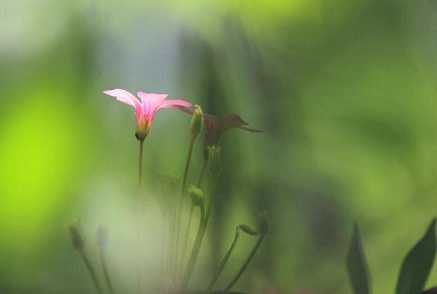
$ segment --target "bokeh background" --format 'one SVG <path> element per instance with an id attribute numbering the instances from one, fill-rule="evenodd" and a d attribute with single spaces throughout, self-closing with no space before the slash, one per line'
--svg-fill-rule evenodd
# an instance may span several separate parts
<path id="1" fill-rule="evenodd" d="M 261 211 L 268 210 L 271 222 L 271 233 L 237 288 L 254 293 L 350 293 L 344 262 L 353 222 L 359 222 L 373 278 L 374 293 L 393 293 L 401 259 L 424 231 L 428 222 L 437 214 L 437 115 L 435 100 L 437 88 L 437 2 L 432 0 L 325 0 L 155 1 L 103 1 L 5 0 L 0 5 L 0 248 L 0 293 L 93 293 L 92 285 L 68 238 L 67 225 L 79 218 L 89 240 L 90 252 L 94 246 L 93 233 L 98 224 L 107 224 L 111 233 L 111 266 L 118 287 L 129 289 L 132 278 L 129 272 L 129 206 L 135 190 L 136 178 L 137 143 L 134 137 L 134 120 L 131 110 L 103 95 L 102 90 L 114 88 L 169 93 L 172 98 L 182 97 L 202 105 L 205 111 L 221 115 L 231 112 L 239 113 L 252 126 L 265 131 L 259 135 L 233 129 L 223 139 L 223 170 L 213 217 L 201 263 L 205 270 L 197 274 L 199 280 L 223 254 L 233 235 L 234 226 L 239 223 L 253 224 Z M 189 118 L 183 114 L 169 111 L 157 115 L 152 132 L 145 145 L 145 169 L 149 224 L 146 252 L 151 276 L 159 263 L 153 252 L 159 247 L 160 229 L 153 225 L 161 201 L 154 191 L 160 183 L 157 175 L 179 179 L 183 168 L 189 135 Z M 249 248 L 251 240 L 245 240 L 229 268 L 228 277 L 244 257 L 244 247 Z M 203 150 L 197 146 L 193 174 L 199 170 Z M 437 284 L 437 267 L 431 275 L 429 286 Z"/>

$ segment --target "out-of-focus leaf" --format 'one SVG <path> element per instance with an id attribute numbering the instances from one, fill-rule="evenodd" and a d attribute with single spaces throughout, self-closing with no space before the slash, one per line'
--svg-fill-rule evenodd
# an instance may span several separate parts
<path id="1" fill-rule="evenodd" d="M 422 239 L 412 248 L 403 261 L 399 275 L 396 290 L 396 294 L 416 294 L 422 292 L 434 262 L 436 246 L 435 229 L 436 219 L 433 219 Z"/>
<path id="2" fill-rule="evenodd" d="M 366 260 L 363 248 L 360 234 L 359 229 L 357 224 L 355 224 L 352 238 L 349 250 L 347 257 L 347 267 L 351 285 L 355 294 L 370 294 L 370 277 Z"/>
<path id="3" fill-rule="evenodd" d="M 422 294 L 437 294 L 437 287 L 433 287 L 435 288 L 432 288 L 422 292 Z"/>
<path id="4" fill-rule="evenodd" d="M 190 291 L 186 293 L 189 294 L 245 294 L 247 293 L 239 292 L 230 291 L 232 292 L 226 292 L 219 290 L 215 291 Z"/>

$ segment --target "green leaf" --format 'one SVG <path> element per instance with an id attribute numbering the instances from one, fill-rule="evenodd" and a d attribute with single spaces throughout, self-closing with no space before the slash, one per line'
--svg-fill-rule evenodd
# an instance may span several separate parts
<path id="1" fill-rule="evenodd" d="M 355 294 L 369 294 L 371 290 L 370 289 L 370 277 L 366 260 L 363 248 L 360 234 L 359 229 L 357 224 L 355 224 L 352 238 L 349 250 L 347 257 L 347 267 L 351 285 Z"/>
<path id="2" fill-rule="evenodd" d="M 416 245 L 411 249 L 403 261 L 398 279 L 396 290 L 396 294 L 418 294 L 422 292 L 433 265 L 435 256 L 436 246 L 435 229 L 436 219 L 433 219 L 422 239 L 418 241 Z"/>
<path id="3" fill-rule="evenodd" d="M 422 294 L 437 294 L 437 287 L 433 287 L 435 288 L 432 288 L 422 292 Z"/>
<path id="4" fill-rule="evenodd" d="M 245 233 L 251 236 L 256 236 L 260 234 L 254 229 L 248 225 L 245 224 L 241 224 L 237 227 Z"/>

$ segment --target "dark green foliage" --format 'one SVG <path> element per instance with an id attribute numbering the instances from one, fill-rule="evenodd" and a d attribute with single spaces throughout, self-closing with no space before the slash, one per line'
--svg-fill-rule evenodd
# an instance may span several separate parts
<path id="1" fill-rule="evenodd" d="M 433 287 L 435 288 L 432 288 L 422 292 L 422 294 L 437 294 L 437 287 Z"/>
<path id="2" fill-rule="evenodd" d="M 396 294 L 418 294 L 422 292 L 434 262 L 436 246 L 435 229 L 436 220 L 434 218 L 422 239 L 413 247 L 404 259 L 401 268 L 396 288 Z"/>
<path id="3" fill-rule="evenodd" d="M 352 238 L 349 250 L 347 257 L 347 267 L 351 285 L 355 294 L 370 294 L 370 278 L 367 264 L 363 248 L 360 234 L 359 229 L 357 224 L 355 224 Z"/>

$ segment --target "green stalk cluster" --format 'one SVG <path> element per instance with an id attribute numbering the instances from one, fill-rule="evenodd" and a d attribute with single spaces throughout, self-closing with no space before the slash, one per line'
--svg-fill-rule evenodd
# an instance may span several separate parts
<path id="1" fill-rule="evenodd" d="M 85 247 L 85 241 L 83 237 L 78 224 L 74 224 L 69 226 L 70 237 L 74 248 L 78 253 L 84 264 L 91 279 L 97 293 L 102 294 L 104 293 L 101 283 L 94 265 L 89 256 Z M 106 286 L 110 294 L 115 294 L 108 268 L 107 263 L 107 256 L 106 252 L 107 242 L 107 232 L 104 227 L 100 226 L 97 231 L 97 247 L 98 247 L 100 263 Z"/>
<path id="2" fill-rule="evenodd" d="M 218 143 L 220 135 L 226 130 L 248 125 L 237 116 L 231 115 L 220 121 L 214 116 L 209 115 L 207 122 L 200 106 L 196 105 L 192 108 L 191 132 L 188 147 L 186 161 L 184 166 L 178 201 L 169 227 L 168 250 L 163 263 L 163 268 L 167 267 L 167 276 L 172 288 L 169 293 L 176 289 L 181 293 L 196 293 L 188 290 L 192 276 L 196 266 L 211 216 L 216 184 L 221 172 L 221 149 Z M 267 223 L 265 222 L 256 230 L 245 224 L 236 226 L 234 237 L 231 244 L 210 281 L 203 292 L 198 293 L 237 293 L 231 291 L 251 262 L 262 243 L 267 233 Z M 97 244 L 101 270 L 106 291 L 102 287 L 98 274 L 85 249 L 85 243 L 77 226 L 70 226 L 70 233 L 73 245 L 78 252 L 85 265 L 98 294 L 108 293 L 115 294 L 113 284 L 110 276 L 107 259 L 107 253 L 108 233 L 102 226 L 97 229 Z M 247 258 L 233 277 L 222 290 L 212 290 L 228 264 L 234 250 L 237 246 L 242 234 L 258 238 Z M 204 161 L 195 185 L 190 182 L 190 169 L 196 143 L 202 129 L 205 129 Z M 139 142 L 138 171 L 138 243 L 142 242 L 142 235 L 140 226 L 141 218 L 143 179 L 143 150 L 145 136 L 136 136 Z M 141 258 L 138 258 L 137 273 L 137 294 L 143 294 L 143 281 L 141 273 Z M 193 241 L 191 237 L 193 223 L 197 223 L 197 230 Z M 188 217 L 184 217 L 184 210 L 189 207 Z M 194 217 L 198 215 L 198 220 Z"/>

